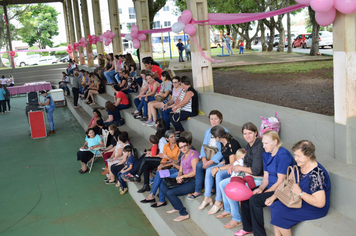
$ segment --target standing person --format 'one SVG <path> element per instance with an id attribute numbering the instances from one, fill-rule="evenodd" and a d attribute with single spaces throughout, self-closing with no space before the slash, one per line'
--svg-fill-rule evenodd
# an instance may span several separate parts
<path id="1" fill-rule="evenodd" d="M 10 113 L 11 106 L 10 105 L 10 93 L 8 89 L 7 90 L 7 86 L 3 86 L 3 90 L 4 89 L 6 93 L 5 98 L 5 103 L 7 103 L 8 107 L 8 112 Z M 6 105 L 5 106 L 6 108 Z"/>
<path id="2" fill-rule="evenodd" d="M 4 90 L 2 85 L 0 85 L 0 112 L 1 114 L 5 114 L 6 112 L 6 106 L 5 97 L 6 93 L 5 90 Z"/>
<path id="3" fill-rule="evenodd" d="M 244 43 L 242 39 L 239 46 L 240 46 L 240 49 L 239 54 L 243 54 L 244 47 Z"/>
<path id="4" fill-rule="evenodd" d="M 79 75 L 80 73 L 77 71 L 76 71 L 73 78 L 72 83 L 72 90 L 73 98 L 74 108 L 79 108 L 78 104 L 79 92 L 79 88 L 81 83 Z"/>
<path id="5" fill-rule="evenodd" d="M 107 81 L 107 84 L 111 85 L 112 83 L 113 85 L 113 77 L 115 73 L 115 65 L 113 53 L 109 53 L 107 56 L 107 61 L 106 68 L 104 70 L 104 75 Z"/>
<path id="6" fill-rule="evenodd" d="M 233 53 L 232 49 L 231 48 L 231 41 L 234 41 L 232 37 L 231 38 L 230 33 L 227 33 L 224 38 L 228 49 L 228 53 L 232 55 Z"/>
<path id="7" fill-rule="evenodd" d="M 191 50 L 190 45 L 191 47 L 190 42 L 190 40 L 187 40 L 187 43 L 185 47 L 186 48 L 187 60 L 187 61 L 191 61 Z"/>
<path id="8" fill-rule="evenodd" d="M 53 98 L 48 94 L 46 90 L 40 92 L 41 94 L 45 99 L 45 103 L 40 103 L 39 101 L 39 105 L 44 105 L 47 115 L 48 121 L 50 125 L 50 129 L 49 136 L 55 134 L 55 126 L 53 118 L 53 113 L 55 109 L 55 106 Z"/>
<path id="9" fill-rule="evenodd" d="M 183 53 L 184 48 L 184 44 L 183 44 L 181 39 L 179 39 L 177 44 L 176 45 L 177 48 L 179 53 L 179 62 L 184 62 L 182 53 Z"/>

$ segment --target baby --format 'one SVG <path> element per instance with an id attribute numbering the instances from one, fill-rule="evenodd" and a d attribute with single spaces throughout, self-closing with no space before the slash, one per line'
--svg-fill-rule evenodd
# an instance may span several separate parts
<path id="1" fill-rule="evenodd" d="M 239 182 L 244 184 L 247 183 L 250 189 L 255 188 L 256 186 L 253 177 L 249 174 L 244 172 L 238 171 L 233 171 L 231 175 L 231 179 L 230 182 Z M 235 155 L 236 156 L 236 160 L 233 164 L 233 166 L 239 165 L 240 166 L 244 166 L 244 158 L 247 152 L 244 148 L 239 148 L 241 149 L 238 149 Z"/>

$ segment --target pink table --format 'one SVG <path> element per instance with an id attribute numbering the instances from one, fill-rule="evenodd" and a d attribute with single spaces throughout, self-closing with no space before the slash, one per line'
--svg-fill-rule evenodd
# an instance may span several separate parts
<path id="1" fill-rule="evenodd" d="M 52 87 L 50 83 L 48 83 L 44 84 L 31 85 L 23 86 L 19 86 L 7 87 L 10 93 L 10 95 L 20 94 L 24 94 L 29 92 L 38 91 L 46 90 L 48 91 L 52 89 Z"/>

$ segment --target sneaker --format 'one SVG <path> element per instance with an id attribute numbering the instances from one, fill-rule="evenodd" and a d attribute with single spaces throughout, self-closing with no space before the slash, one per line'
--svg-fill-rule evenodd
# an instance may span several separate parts
<path id="1" fill-rule="evenodd" d="M 245 231 L 242 229 L 238 231 L 233 235 L 238 236 L 242 236 L 248 234 L 252 234 L 253 232 L 252 231 L 250 232 Z"/>
<path id="2" fill-rule="evenodd" d="M 155 126 L 156 125 L 155 121 L 151 121 L 146 125 L 149 126 Z"/>
<path id="3" fill-rule="evenodd" d="M 122 176 L 122 179 L 127 182 L 130 182 L 130 178 L 133 178 L 133 176 L 129 173 L 124 176 Z"/>
<path id="4" fill-rule="evenodd" d="M 104 182 L 108 181 L 109 178 L 108 177 L 103 180 Z"/>
<path id="5" fill-rule="evenodd" d="M 106 183 L 105 184 L 109 185 L 113 184 L 117 184 L 116 183 L 115 181 L 111 182 L 108 180 L 104 182 Z"/>
<path id="6" fill-rule="evenodd" d="M 152 178 L 150 178 L 149 181 L 149 185 L 153 185 L 153 183 L 154 179 Z"/>
<path id="7" fill-rule="evenodd" d="M 148 120 L 146 121 L 145 121 L 141 124 L 144 125 L 148 125 L 152 122 Z"/>
<path id="8" fill-rule="evenodd" d="M 121 196 L 122 195 L 126 193 L 128 190 L 128 188 L 124 188 L 123 190 L 121 187 L 120 192 Z"/>

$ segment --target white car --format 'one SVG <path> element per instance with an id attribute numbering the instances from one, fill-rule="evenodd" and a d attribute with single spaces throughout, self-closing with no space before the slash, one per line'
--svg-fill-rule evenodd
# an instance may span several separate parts
<path id="1" fill-rule="evenodd" d="M 331 46 L 329 47 L 333 48 L 333 34 L 331 32 L 327 31 L 320 31 L 319 34 L 319 47 L 324 48 L 326 46 Z M 305 42 L 305 46 L 306 48 L 310 48 L 312 44 L 312 35 L 309 35 Z"/>
<path id="2" fill-rule="evenodd" d="M 280 34 L 276 34 L 274 38 L 274 42 L 273 44 L 274 48 L 276 46 L 278 46 L 280 38 L 279 35 Z M 288 34 L 286 34 L 285 37 L 285 47 L 289 46 L 288 45 Z M 291 34 L 292 42 L 293 42 L 294 37 L 295 39 L 295 34 Z"/>
<path id="3" fill-rule="evenodd" d="M 17 67 L 24 67 L 24 66 L 33 64 L 37 62 L 41 57 L 41 55 L 39 54 L 32 54 L 34 55 L 29 55 L 25 57 L 17 58 L 15 58 L 15 63 Z"/>
<path id="4" fill-rule="evenodd" d="M 46 57 L 41 57 L 38 61 L 34 62 L 33 62 L 30 64 L 28 65 L 42 65 L 55 64 L 59 61 L 58 60 L 55 56 L 44 56 Z"/>

